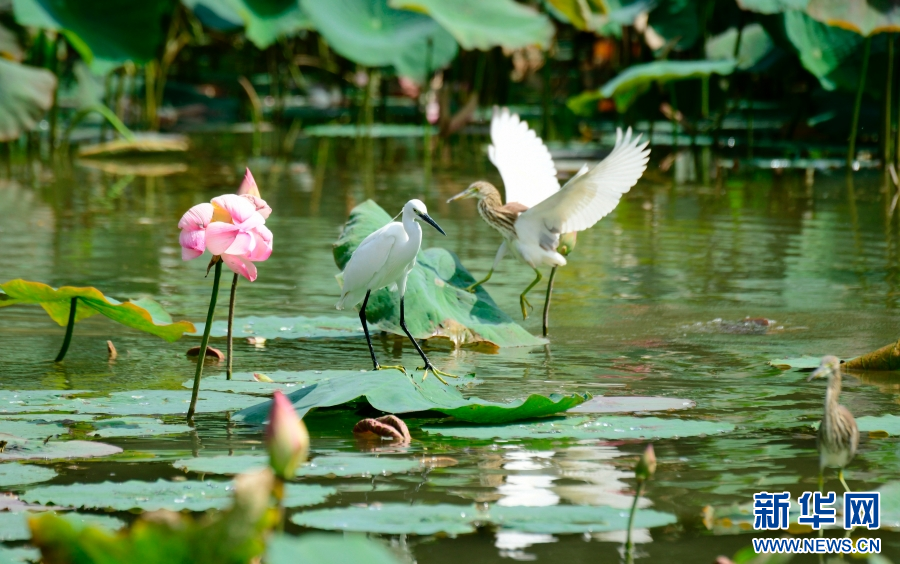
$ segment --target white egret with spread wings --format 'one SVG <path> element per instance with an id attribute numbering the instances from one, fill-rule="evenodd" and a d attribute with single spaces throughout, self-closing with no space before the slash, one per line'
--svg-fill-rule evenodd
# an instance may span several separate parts
<path id="1" fill-rule="evenodd" d="M 649 157 L 648 142 L 640 143 L 640 135 L 633 137 L 630 128 L 624 133 L 618 128 L 615 146 L 606 158 L 592 168 L 586 165 L 560 189 L 557 172 L 550 152 L 533 130 L 515 114 L 495 108 L 491 124 L 491 143 L 488 157 L 500 172 L 506 195 L 505 205 L 496 187 L 485 181 L 477 181 L 447 202 L 468 198 L 478 198 L 478 210 L 483 219 L 504 237 L 487 277 L 466 288 L 471 291 L 488 281 L 508 250 L 535 271 L 535 278 L 519 297 L 523 318 L 527 318 L 528 292 L 543 279 L 539 267 L 552 266 L 551 282 L 557 268 L 566 264 L 566 258 L 558 252 L 561 236 L 590 228 L 617 207 L 622 195 L 633 187 L 646 169 Z M 548 331 L 545 308 L 544 335 Z M 548 286 L 547 303 L 549 307 L 550 290 Z"/>

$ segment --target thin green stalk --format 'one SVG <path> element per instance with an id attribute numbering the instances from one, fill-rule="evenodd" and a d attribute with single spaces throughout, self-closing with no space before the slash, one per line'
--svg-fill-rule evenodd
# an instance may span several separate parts
<path id="1" fill-rule="evenodd" d="M 261 101 L 255 89 L 250 81 L 245 76 L 239 76 L 238 81 L 247 94 L 250 102 L 252 111 L 251 116 L 254 130 L 253 135 L 253 155 L 258 157 L 261 153 L 261 144 L 262 140 L 261 129 L 261 123 L 263 118 L 262 105 Z"/>
<path id="2" fill-rule="evenodd" d="M 200 346 L 192 391 L 192 395 L 190 404 L 187 415 L 188 421 L 192 421 L 195 411 L 201 377 L 210 335 L 211 326 L 213 322 L 214 313 L 217 300 L 223 261 L 220 259 L 216 261 L 214 275 L 212 293 L 203 334 Z"/>
<path id="3" fill-rule="evenodd" d="M 643 492 L 645 481 L 643 480 L 639 480 L 630 513 L 628 523 L 626 541 L 626 555 L 630 555 L 633 551 L 632 532 L 634 520 L 636 513 L 639 500 Z"/>
<path id="4" fill-rule="evenodd" d="M 70 310 L 64 340 L 61 348 L 54 362 L 61 362 L 64 358 L 70 345 L 74 327 L 76 316 L 77 302 L 78 298 L 76 297 L 71 298 Z"/>
<path id="5" fill-rule="evenodd" d="M 864 52 L 859 83 L 857 90 L 852 121 L 847 158 L 846 162 L 848 169 L 852 169 L 853 162 L 856 154 L 856 139 L 861 105 L 866 79 L 870 52 L 871 36 L 866 38 L 864 46 Z"/>
<path id="6" fill-rule="evenodd" d="M 423 146 L 423 167 L 425 178 L 426 192 L 430 184 L 431 179 L 432 157 L 431 125 L 427 118 L 427 106 L 426 109 L 424 123 Z M 427 41 L 426 49 L 425 70 L 426 92 L 431 92 L 431 69 L 433 54 L 433 40 L 430 36 Z"/>
<path id="7" fill-rule="evenodd" d="M 231 381 L 232 375 L 233 341 L 233 326 L 236 292 L 239 276 L 235 273 L 232 281 L 229 305 L 227 328 L 227 358 L 226 379 Z"/>
<path id="8" fill-rule="evenodd" d="M 674 83 L 669 82 L 669 89 L 671 104 L 671 111 L 672 115 L 671 119 L 672 131 L 672 146 L 673 148 L 677 147 L 678 143 L 679 124 L 677 119 L 678 107 L 676 93 Z"/>
<path id="9" fill-rule="evenodd" d="M 894 61 L 894 44 L 893 37 L 888 37 L 888 57 L 887 78 L 885 86 L 884 125 L 883 146 L 883 167 L 886 172 L 892 155 L 892 100 L 893 69 Z"/>

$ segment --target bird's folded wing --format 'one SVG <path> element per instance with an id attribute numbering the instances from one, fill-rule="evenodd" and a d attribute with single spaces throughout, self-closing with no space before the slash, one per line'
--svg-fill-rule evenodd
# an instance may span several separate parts
<path id="1" fill-rule="evenodd" d="M 560 191 L 521 214 L 516 224 L 516 232 L 522 232 L 527 230 L 546 231 L 548 236 L 584 230 L 592 226 L 616 207 L 622 195 L 630 190 L 636 183 L 646 168 L 650 152 L 646 142 L 640 145 L 640 136 L 632 138 L 631 128 L 624 135 L 617 129 L 617 141 L 613 150 L 606 158 L 593 168 L 572 178 Z"/>
<path id="2" fill-rule="evenodd" d="M 374 232 L 364 239 L 353 253 L 345 268 L 343 273 L 344 293 L 361 288 L 366 288 L 378 276 L 384 277 L 388 273 L 380 272 L 386 263 L 397 240 L 397 229 L 404 230 L 400 223 L 391 223 L 386 226 Z"/>
<path id="3" fill-rule="evenodd" d="M 559 191 L 559 183 L 556 176 L 557 172 L 549 151 L 540 138 L 515 114 L 511 114 L 507 108 L 499 109 L 495 107 L 491 123 L 491 139 L 492 143 L 489 147 L 489 158 L 499 171 L 503 181 L 506 196 L 505 203 L 518 202 L 530 208 Z"/>

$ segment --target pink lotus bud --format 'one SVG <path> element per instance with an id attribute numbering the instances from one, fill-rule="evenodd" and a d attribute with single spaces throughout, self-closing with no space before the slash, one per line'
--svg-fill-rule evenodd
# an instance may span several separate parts
<path id="1" fill-rule="evenodd" d="M 657 462 L 652 444 L 649 444 L 636 465 L 635 472 L 636 479 L 641 481 L 649 479 L 655 473 Z"/>
<path id="2" fill-rule="evenodd" d="M 238 195 L 250 195 L 260 197 L 260 192 L 253 176 L 249 168 L 246 168 L 245 175 L 242 182 L 238 190 Z"/>
<path id="3" fill-rule="evenodd" d="M 273 401 L 268 424 L 265 433 L 266 443 L 270 458 L 270 465 L 277 476 L 283 479 L 288 479 L 294 477 L 297 467 L 307 458 L 309 446 L 309 436 L 305 425 L 298 416 L 290 401 L 279 390 L 273 394 Z"/>

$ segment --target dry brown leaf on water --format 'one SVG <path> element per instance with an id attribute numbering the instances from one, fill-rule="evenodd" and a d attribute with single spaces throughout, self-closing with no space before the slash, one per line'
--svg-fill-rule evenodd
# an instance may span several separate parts
<path id="1" fill-rule="evenodd" d="M 405 423 L 399 418 L 393 415 L 387 415 L 375 419 L 371 418 L 363 419 L 356 424 L 353 429 L 353 434 L 361 438 L 375 439 L 378 438 L 388 438 L 395 441 L 400 441 L 407 445 L 411 440 L 411 436 Z"/>

